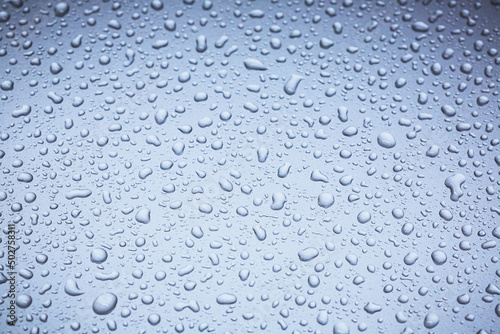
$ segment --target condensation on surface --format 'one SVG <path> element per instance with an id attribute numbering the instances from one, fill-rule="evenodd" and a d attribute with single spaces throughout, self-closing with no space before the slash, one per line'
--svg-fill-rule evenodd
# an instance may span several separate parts
<path id="1" fill-rule="evenodd" d="M 0 3 L 0 212 L 1 240 L 0 307 L 1 333 L 406 333 L 500 333 L 500 269 L 499 122 L 500 1 L 355 1 L 349 0 L 263 1 L 36 1 L 10 0 Z M 15 223 L 17 253 L 16 327 L 7 327 L 7 225 Z"/>

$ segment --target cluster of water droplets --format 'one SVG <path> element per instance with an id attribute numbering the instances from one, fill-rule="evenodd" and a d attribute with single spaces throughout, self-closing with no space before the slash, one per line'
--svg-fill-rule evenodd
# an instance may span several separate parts
<path id="1" fill-rule="evenodd" d="M 354 1 L 350 0 L 260 1 L 161 0 L 143 1 L 79 1 L 55 2 L 8 0 L 0 4 L 0 97 L 3 105 L 0 111 L 0 223 L 4 248 L 9 223 L 16 224 L 18 276 L 16 304 L 18 320 L 15 328 L 4 326 L 8 298 L 2 293 L 0 329 L 7 333 L 192 333 L 201 332 L 262 333 L 497 333 L 500 327 L 500 272 L 498 244 L 500 237 L 499 129 L 500 1 Z M 0 288 L 8 287 L 5 249 L 0 254 Z"/>

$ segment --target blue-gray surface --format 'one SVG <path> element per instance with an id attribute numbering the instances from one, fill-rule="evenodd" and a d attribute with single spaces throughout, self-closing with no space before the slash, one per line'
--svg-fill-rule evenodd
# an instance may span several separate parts
<path id="1" fill-rule="evenodd" d="M 500 124 L 499 95 L 500 1 L 354 1 L 350 0 L 262 1 L 40 1 L 5 0 L 0 5 L 0 148 L 1 304 L 1 333 L 360 333 L 500 333 L 500 175 Z M 8 224 L 14 224 L 17 249 L 16 326 L 7 326 L 8 286 L 7 247 Z"/>

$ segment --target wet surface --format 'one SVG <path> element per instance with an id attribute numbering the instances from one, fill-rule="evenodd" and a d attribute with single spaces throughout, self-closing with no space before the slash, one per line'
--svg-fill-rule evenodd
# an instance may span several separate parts
<path id="1" fill-rule="evenodd" d="M 53 2 L 9 0 L 0 5 L 0 167 L 0 224 L 2 228 L 0 329 L 6 333 L 360 333 L 500 333 L 500 282 L 499 117 L 500 5 L 498 1 L 267 1 L 95 1 Z M 8 298 L 7 224 L 16 224 L 16 327 L 6 327 Z"/>

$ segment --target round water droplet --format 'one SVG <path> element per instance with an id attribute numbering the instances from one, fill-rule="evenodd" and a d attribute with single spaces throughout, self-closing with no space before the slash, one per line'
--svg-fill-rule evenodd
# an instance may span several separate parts
<path id="1" fill-rule="evenodd" d="M 319 195 L 317 200 L 319 206 L 326 209 L 327 208 L 331 207 L 335 202 L 335 198 L 334 198 L 333 194 L 329 193 L 323 193 Z"/>
<path id="2" fill-rule="evenodd" d="M 396 141 L 394 137 L 390 133 L 386 132 L 382 132 L 378 135 L 377 139 L 377 143 L 382 147 L 387 149 L 392 148 L 396 145 Z"/>
<path id="3" fill-rule="evenodd" d="M 116 306 L 118 301 L 118 299 L 116 295 L 112 293 L 108 292 L 100 295 L 95 299 L 93 303 L 92 308 L 95 313 L 99 315 L 106 315 L 112 312 Z"/>
<path id="4" fill-rule="evenodd" d="M 108 255 L 106 251 L 102 248 L 96 248 L 91 251 L 90 258 L 93 263 L 100 264 L 107 260 Z"/>

